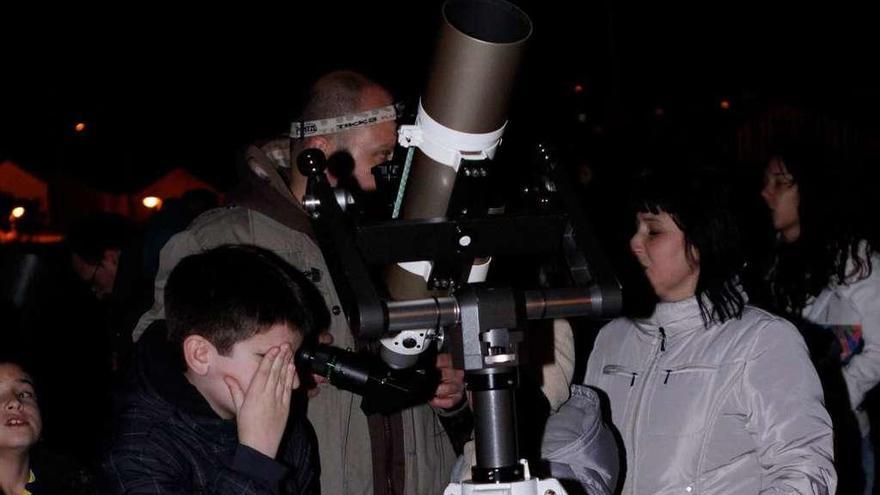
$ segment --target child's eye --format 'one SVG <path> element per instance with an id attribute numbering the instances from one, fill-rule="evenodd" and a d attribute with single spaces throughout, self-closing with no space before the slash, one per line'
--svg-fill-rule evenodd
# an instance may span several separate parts
<path id="1" fill-rule="evenodd" d="M 34 394 L 28 391 L 18 392 L 17 396 L 19 399 L 23 399 L 32 398 Z"/>

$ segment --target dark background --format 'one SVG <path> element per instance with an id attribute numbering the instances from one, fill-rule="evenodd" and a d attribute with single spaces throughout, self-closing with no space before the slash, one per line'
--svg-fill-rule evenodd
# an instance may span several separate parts
<path id="1" fill-rule="evenodd" d="M 10 159 L 41 175 L 57 170 L 110 193 L 137 190 L 172 168 L 183 166 L 222 189 L 231 185 L 234 152 L 248 141 L 280 132 L 295 114 L 303 90 L 316 75 L 333 68 L 346 67 L 362 70 L 392 88 L 398 96 L 413 102 L 423 87 L 439 22 L 441 1 L 430 0 L 414 2 L 295 2 L 276 7 L 250 5 L 188 12 L 158 6 L 125 13 L 108 8 L 97 11 L 6 13 L 0 72 L 0 159 Z M 880 104 L 880 88 L 872 64 L 878 45 L 877 29 L 871 29 L 868 7 L 843 4 L 808 6 L 802 2 L 704 2 L 687 5 L 521 0 L 517 2 L 531 17 L 535 27 L 511 109 L 512 122 L 529 123 L 523 138 L 550 136 L 572 140 L 596 132 L 636 138 L 663 126 L 716 130 L 774 102 L 794 103 L 872 127 Z M 77 135 L 71 128 L 78 121 L 87 122 L 87 131 Z M 725 113 L 718 105 L 723 97 L 732 104 Z M 583 112 L 587 126 L 576 123 Z"/>

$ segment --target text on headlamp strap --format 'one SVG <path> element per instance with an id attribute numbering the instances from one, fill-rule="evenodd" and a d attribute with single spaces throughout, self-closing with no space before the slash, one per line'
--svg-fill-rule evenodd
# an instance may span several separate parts
<path id="1" fill-rule="evenodd" d="M 290 137 L 297 139 L 320 135 L 334 134 L 355 128 L 372 125 L 398 119 L 398 105 L 389 105 L 384 107 L 369 110 L 362 112 L 324 119 L 308 121 L 296 121 L 291 123 Z"/>

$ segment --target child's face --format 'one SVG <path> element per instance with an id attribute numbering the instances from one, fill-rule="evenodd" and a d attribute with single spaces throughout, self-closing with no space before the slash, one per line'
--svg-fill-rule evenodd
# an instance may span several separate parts
<path id="1" fill-rule="evenodd" d="M 286 324 L 276 324 L 266 331 L 234 344 L 227 356 L 217 355 L 212 371 L 213 376 L 213 402 L 220 410 L 220 416 L 228 419 L 235 416 L 235 409 L 231 394 L 223 379 L 227 377 L 233 377 L 246 393 L 264 355 L 273 347 L 279 347 L 285 344 L 289 345 L 294 354 L 302 343 L 302 336 L 300 332 L 294 331 Z M 296 381 L 294 389 L 299 385 Z"/>
<path id="2" fill-rule="evenodd" d="M 0 364 L 0 409 L 0 448 L 26 449 L 36 443 L 40 436 L 42 428 L 42 424 L 40 412 L 36 399 L 35 391 L 31 377 L 15 364 Z"/>

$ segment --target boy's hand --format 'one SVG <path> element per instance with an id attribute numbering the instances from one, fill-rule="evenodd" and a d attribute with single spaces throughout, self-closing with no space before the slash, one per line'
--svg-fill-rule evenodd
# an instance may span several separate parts
<path id="1" fill-rule="evenodd" d="M 459 404 L 462 399 L 464 390 L 464 371 L 453 368 L 451 353 L 442 353 L 437 355 L 436 363 L 436 367 L 441 373 L 441 381 L 436 390 L 434 397 L 429 403 L 431 406 L 443 409 L 449 409 Z"/>
<path id="2" fill-rule="evenodd" d="M 239 442 L 252 448 L 271 458 L 275 457 L 288 419 L 292 389 L 299 387 L 292 358 L 292 352 L 290 346 L 286 344 L 280 347 L 273 347 L 263 358 L 246 392 L 242 390 L 241 385 L 232 377 L 223 378 L 229 388 L 236 411 L 236 418 Z"/>

